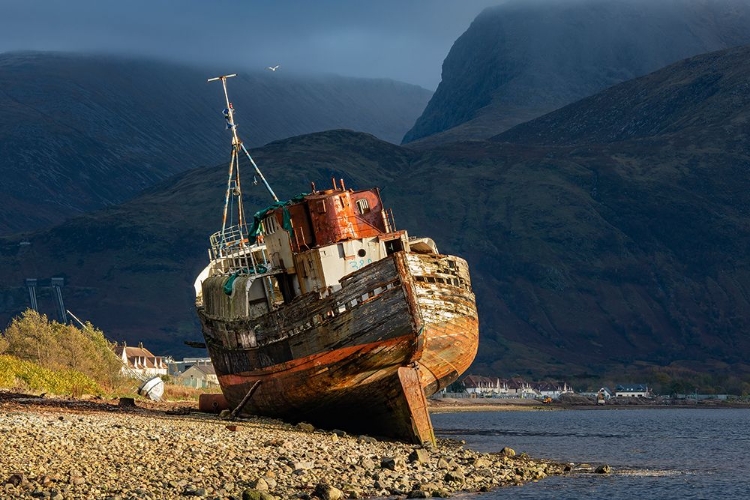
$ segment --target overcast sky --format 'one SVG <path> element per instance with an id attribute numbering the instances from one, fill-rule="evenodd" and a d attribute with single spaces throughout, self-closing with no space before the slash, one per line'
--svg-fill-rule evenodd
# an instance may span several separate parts
<path id="1" fill-rule="evenodd" d="M 0 52 L 23 50 L 98 52 L 151 56 L 176 61 L 225 65 L 227 73 L 281 64 L 280 71 L 330 73 L 348 76 L 389 78 L 419 85 L 434 91 L 440 81 L 441 66 L 453 43 L 485 7 L 501 3 L 505 0 L 150 0 L 0 0 Z"/>

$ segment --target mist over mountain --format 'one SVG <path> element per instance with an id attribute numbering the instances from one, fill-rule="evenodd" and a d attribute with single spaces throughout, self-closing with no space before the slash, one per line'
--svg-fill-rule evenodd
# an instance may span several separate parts
<path id="1" fill-rule="evenodd" d="M 380 185 L 386 205 L 393 209 L 397 226 L 415 236 L 432 236 L 442 252 L 460 255 L 468 259 L 480 315 L 480 346 L 473 372 L 582 381 L 605 377 L 625 377 L 664 384 L 690 374 L 711 374 L 717 391 L 749 389 L 750 315 L 750 232 L 747 209 L 750 204 L 750 151 L 747 146 L 750 118 L 750 46 L 695 57 L 614 87 L 487 141 L 456 143 L 423 151 L 396 146 L 366 134 L 337 130 L 286 139 L 252 151 L 279 196 L 286 199 L 309 189 L 309 180 L 321 186 L 334 175 L 354 189 Z M 54 229 L 0 240 L 0 289 L 0 325 L 28 305 L 23 278 L 64 276 L 66 306 L 106 331 L 113 339 L 146 342 L 161 353 L 183 354 L 182 341 L 201 339 L 193 304 L 193 279 L 206 262 L 207 236 L 219 228 L 225 170 L 222 166 L 196 169 L 174 177 L 124 204 L 68 221 Z M 271 201 L 259 186 L 246 192 L 246 207 L 264 207 Z M 41 281 L 40 300 L 52 312 L 48 282 Z"/>
<path id="2" fill-rule="evenodd" d="M 616 84 L 649 73 L 681 59 L 703 53 L 750 43 L 750 3 L 743 0 L 583 0 L 563 1 L 541 0 L 515 0 L 484 10 L 454 44 L 443 64 L 442 80 L 424 112 L 402 141 L 422 148 L 453 141 L 486 138 Z"/>
<path id="3" fill-rule="evenodd" d="M 0 56 L 0 234 L 29 230 L 60 222 L 71 216 L 121 202 L 173 174 L 199 166 L 225 163 L 230 142 L 221 111 L 225 106 L 220 82 L 206 83 L 207 78 L 228 72 L 224 69 L 191 67 L 149 60 L 50 53 L 9 53 Z M 419 87 L 389 80 L 371 80 L 332 76 L 300 77 L 285 74 L 284 70 L 241 74 L 229 81 L 229 92 L 235 108 L 240 135 L 248 146 L 258 146 L 278 139 L 321 130 L 347 128 L 372 133 L 385 140 L 397 143 L 421 112 L 432 93 Z"/>

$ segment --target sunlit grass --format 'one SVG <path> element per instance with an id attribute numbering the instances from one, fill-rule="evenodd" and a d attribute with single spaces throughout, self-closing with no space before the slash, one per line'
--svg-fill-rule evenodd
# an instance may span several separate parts
<path id="1" fill-rule="evenodd" d="M 58 370 L 47 369 L 33 362 L 25 361 L 11 355 L 0 355 L 0 387 L 27 392 L 44 392 L 59 395 L 70 395 L 78 397 L 84 394 L 103 394 L 103 390 L 93 379 L 78 371 L 70 369 Z"/>

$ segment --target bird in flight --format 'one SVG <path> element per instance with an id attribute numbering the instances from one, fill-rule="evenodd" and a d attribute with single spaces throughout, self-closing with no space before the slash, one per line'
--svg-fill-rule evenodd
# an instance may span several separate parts
<path id="1" fill-rule="evenodd" d="M 281 66 L 279 65 L 275 65 L 277 66 L 270 66 L 266 68 L 269 70 L 270 70 L 274 72 Z"/>

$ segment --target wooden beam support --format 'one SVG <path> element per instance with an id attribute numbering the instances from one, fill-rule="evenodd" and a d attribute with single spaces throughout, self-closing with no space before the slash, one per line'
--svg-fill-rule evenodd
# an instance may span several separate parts
<path id="1" fill-rule="evenodd" d="M 252 396 L 261 382 L 259 379 L 253 385 L 237 407 L 231 412 L 231 419 L 234 420 L 250 400 Z"/>
<path id="2" fill-rule="evenodd" d="M 408 411 L 411 423 L 411 428 L 415 441 L 423 445 L 435 445 L 435 437 L 428 411 L 426 398 L 420 382 L 420 378 L 416 368 L 409 366 L 398 368 L 398 377 L 401 384 L 402 392 Z"/>

